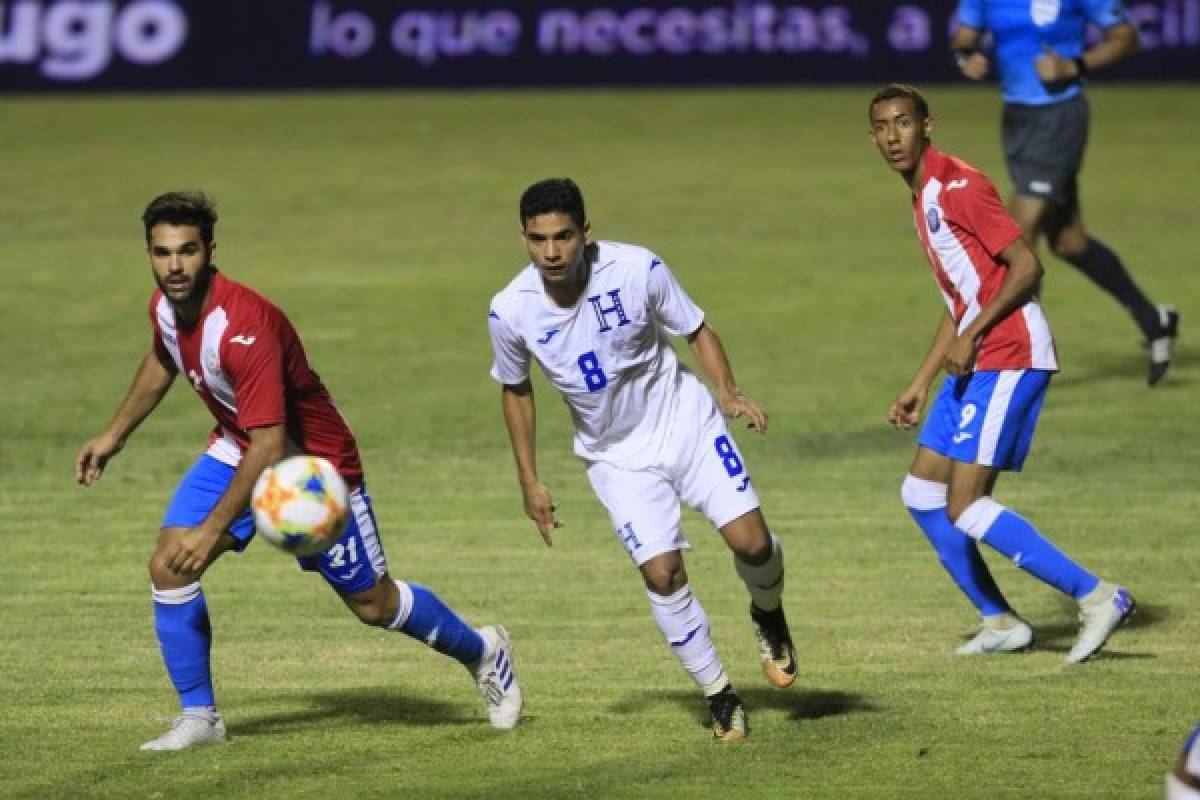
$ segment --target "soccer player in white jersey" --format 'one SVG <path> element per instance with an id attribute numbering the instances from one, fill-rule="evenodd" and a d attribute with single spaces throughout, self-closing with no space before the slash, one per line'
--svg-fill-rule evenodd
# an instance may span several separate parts
<path id="1" fill-rule="evenodd" d="M 892 170 L 899 173 L 912 191 L 915 226 L 949 313 L 942 314 L 935 337 L 914 378 L 893 403 L 887 417 L 896 428 L 909 429 L 918 423 L 931 383 L 942 368 L 948 373 L 918 438 L 918 449 L 902 488 L 902 500 L 937 552 L 940 562 L 983 617 L 980 633 L 956 650 L 962 656 L 1025 650 L 1033 641 L 1033 629 L 1016 614 L 1000 592 L 979 553 L 976 543 L 982 541 L 1013 560 L 1020 568 L 1079 601 L 1082 627 L 1066 661 L 1076 664 L 1093 656 L 1134 609 L 1133 599 L 1124 588 L 1105 582 L 1072 561 L 1025 519 L 998 503 L 991 495 L 1001 471 L 1022 469 L 1049 381 L 1058 368 L 1050 327 L 1036 299 L 1043 269 L 987 177 L 963 161 L 935 150 L 930 140 L 934 124 L 924 97 L 911 86 L 893 84 L 879 91 L 869 103 L 870 137 Z"/>
<path id="2" fill-rule="evenodd" d="M 512 443 L 525 509 L 548 546 L 557 523 L 553 499 L 538 475 L 535 454 L 535 407 L 529 369 L 535 359 L 566 402 L 576 429 L 575 453 L 584 463 L 593 488 L 610 515 L 617 538 L 641 572 L 654 617 L 672 652 L 709 700 L 715 737 L 729 742 L 747 734 L 745 711 L 713 646 L 706 613 L 690 588 L 681 552 L 690 546 L 680 530 L 680 499 L 707 516 L 733 552 L 735 569 L 748 588 L 764 673 L 772 684 L 783 689 L 795 680 L 796 658 L 781 603 L 784 573 L 782 546 L 767 528 L 744 461 L 721 417 L 747 417 L 751 428 L 765 433 L 768 418 L 758 404 L 739 392 L 720 340 L 662 260 L 645 248 L 608 241 L 591 242 L 581 191 L 570 179 L 548 179 L 530 186 L 519 200 L 523 239 L 532 260 L 492 302 L 488 320 L 495 359 L 491 374 L 501 385 L 503 415 Z M 701 381 L 679 362 L 668 337 L 684 336 L 698 364 L 717 392 L 716 401 Z"/>
<path id="3" fill-rule="evenodd" d="M 1167 773 L 1165 780 L 1165 800 L 1200 800 L 1200 726 L 1196 726 L 1189 734 L 1170 772 Z"/>
<path id="4" fill-rule="evenodd" d="M 473 673 L 493 726 L 505 730 L 518 724 L 522 697 L 512 669 L 511 643 L 505 630 L 495 625 L 475 630 L 425 586 L 390 578 L 355 439 L 308 360 L 298 335 L 282 311 L 259 293 L 224 276 L 212 262 L 217 211 L 202 193 L 166 193 L 150 202 L 143 214 L 147 250 L 156 286 L 148 308 L 154 336 L 125 399 L 104 431 L 83 445 L 76 459 L 76 481 L 87 486 L 96 481 L 133 432 L 157 406 L 181 372 L 217 421 L 205 450 L 182 479 L 165 514 L 149 564 L 155 627 L 166 669 L 179 697 L 181 712 L 166 733 L 144 744 L 142 750 L 175 750 L 226 740 L 225 723 L 217 709 L 210 668 L 212 632 L 201 576 L 225 551 L 243 551 L 256 532 L 248 505 L 253 487 L 263 469 L 289 452 L 305 452 L 329 459 L 350 488 L 351 519 L 339 541 L 325 553 L 298 559 L 303 570 L 317 571 L 361 622 L 405 634 L 462 663 Z"/>

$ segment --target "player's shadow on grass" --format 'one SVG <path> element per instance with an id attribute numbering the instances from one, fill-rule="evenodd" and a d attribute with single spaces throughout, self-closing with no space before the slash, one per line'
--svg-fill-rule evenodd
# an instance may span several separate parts
<path id="1" fill-rule="evenodd" d="M 230 734 L 236 736 L 270 735 L 319 726 L 358 725 L 488 725 L 483 715 L 471 715 L 464 706 L 401 693 L 391 687 L 378 689 L 364 688 L 338 692 L 290 693 L 274 693 L 268 697 L 268 701 L 291 705 L 305 704 L 304 708 L 260 714 L 240 714 L 230 723 Z"/>
<path id="2" fill-rule="evenodd" d="M 1121 647 L 1120 634 L 1122 630 L 1151 628 L 1167 620 L 1171 614 L 1170 606 L 1144 603 L 1139 602 L 1136 611 L 1114 635 L 1115 636 L 1095 658 L 1100 659 L 1150 659 L 1155 657 L 1152 653 L 1123 651 Z M 1079 624 L 1076 619 L 1034 625 L 1035 639 L 1034 647 L 1039 650 L 1067 653 L 1078 635 Z M 1065 616 L 1074 616 L 1078 609 L 1073 602 L 1064 598 L 1059 600 Z"/>
<path id="3" fill-rule="evenodd" d="M 1110 352 L 1102 356 L 1072 361 L 1069 370 L 1055 377 L 1052 386 L 1060 388 L 1084 385 L 1115 378 L 1145 381 L 1147 366 L 1147 355 L 1142 351 L 1132 350 L 1126 352 Z M 1169 374 L 1157 390 L 1185 387 L 1190 383 L 1189 377 L 1200 365 L 1200 355 L 1187 351 L 1175 351 Z"/>
<path id="4" fill-rule="evenodd" d="M 738 690 L 752 719 L 756 711 L 774 710 L 787 712 L 791 721 L 811 720 L 856 713 L 874 713 L 882 709 L 862 694 L 833 690 L 795 688 L 784 690 L 760 688 Z M 667 691 L 641 691 L 630 694 L 609 708 L 614 714 L 639 714 L 647 708 L 658 704 L 671 703 L 694 713 L 701 724 L 708 725 L 710 720 L 706 705 L 694 690 L 671 690 Z"/>

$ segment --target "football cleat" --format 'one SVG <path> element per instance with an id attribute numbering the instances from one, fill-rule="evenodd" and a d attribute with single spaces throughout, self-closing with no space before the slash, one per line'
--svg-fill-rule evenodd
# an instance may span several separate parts
<path id="1" fill-rule="evenodd" d="M 1160 327 L 1159 336 L 1148 341 L 1150 356 L 1148 379 L 1148 386 L 1153 387 L 1159 384 L 1165 376 L 1171 364 L 1173 347 L 1178 336 L 1180 317 L 1178 310 L 1171 306 L 1159 305 L 1157 308 L 1160 320 Z"/>
<path id="2" fill-rule="evenodd" d="M 484 653 L 473 672 L 479 690 L 485 701 L 490 722 L 493 727 L 500 730 L 510 730 L 518 724 L 523 702 L 522 694 L 514 672 L 512 642 L 507 632 L 502 626 L 485 626 L 478 631 L 484 642 Z"/>
<path id="3" fill-rule="evenodd" d="M 224 722 L 219 713 L 201 713 L 186 711 L 174 719 L 169 730 L 162 735 L 141 745 L 140 751 L 174 751 L 196 746 L 223 742 L 227 740 Z"/>
<path id="4" fill-rule="evenodd" d="M 997 654 L 1024 651 L 1031 646 L 1033 639 L 1033 630 L 1025 621 L 1017 620 L 1016 624 L 1010 628 L 998 630 L 985 626 L 971 639 L 956 649 L 955 654 L 960 656 Z"/>
<path id="5" fill-rule="evenodd" d="M 724 742 L 738 741 L 748 736 L 748 726 L 746 714 L 741 700 L 728 683 L 721 691 L 707 698 L 712 718 L 713 735 L 716 740 Z"/>
<path id="6" fill-rule="evenodd" d="M 1065 658 L 1068 663 L 1080 663 L 1086 661 L 1101 649 L 1113 632 L 1135 612 L 1136 604 L 1127 590 L 1117 586 L 1112 598 L 1091 608 L 1081 608 L 1080 614 L 1081 628 L 1076 643 Z"/>
<path id="7" fill-rule="evenodd" d="M 775 688 L 787 688 L 794 682 L 797 666 L 797 661 L 790 633 L 782 607 L 774 611 L 763 611 L 751 604 L 751 615 L 759 645 L 762 668 L 767 679 Z"/>

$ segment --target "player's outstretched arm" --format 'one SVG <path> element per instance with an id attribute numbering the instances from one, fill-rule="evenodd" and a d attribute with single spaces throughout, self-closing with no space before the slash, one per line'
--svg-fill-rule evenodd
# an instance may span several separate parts
<path id="1" fill-rule="evenodd" d="M 977 81 L 983 80 L 989 72 L 990 64 L 987 55 L 979 48 L 982 41 L 982 31 L 971 27 L 960 24 L 955 31 L 951 41 L 951 50 L 961 74 L 970 80 Z"/>
<path id="2" fill-rule="evenodd" d="M 169 389 L 175 376 L 174 368 L 163 363 L 155 352 L 151 351 L 142 359 L 128 392 L 105 431 L 85 443 L 77 454 L 75 465 L 75 476 L 78 483 L 88 485 L 99 479 L 108 461 L 121 450 L 128 437 L 157 406 Z"/>
<path id="3" fill-rule="evenodd" d="M 768 419 L 765 411 L 752 399 L 742 394 L 737 388 L 731 366 L 720 339 L 705 322 L 700 327 L 687 337 L 688 345 L 702 372 L 716 390 L 718 404 L 723 414 L 730 418 L 748 417 L 749 421 L 748 427 L 761 433 L 766 433 Z"/>
<path id="4" fill-rule="evenodd" d="M 1007 265 L 1003 282 L 991 301 L 983 307 L 975 319 L 947 348 L 944 360 L 944 368 L 951 374 L 960 375 L 970 371 L 980 341 L 991 328 L 1029 301 L 1035 296 L 1044 271 L 1037 257 L 1022 238 L 1018 237 L 998 254 L 998 259 Z"/>
<path id="5" fill-rule="evenodd" d="M 200 573 L 218 554 L 217 546 L 221 536 L 229 527 L 237 516 L 249 506 L 253 488 L 264 469 L 282 459 L 285 454 L 287 441 L 285 425 L 281 424 L 254 428 L 247 431 L 251 442 L 243 454 L 232 479 L 224 493 L 200 525 L 175 538 L 173 550 L 165 555 L 165 562 L 170 570 L 179 575 Z"/>
<path id="6" fill-rule="evenodd" d="M 562 526 L 555 516 L 556 507 L 550 494 L 538 478 L 536 464 L 536 411 L 532 383 L 527 380 L 519 384 L 502 386 L 502 409 L 513 450 L 519 484 L 521 486 L 526 515 L 535 523 L 546 546 L 552 546 L 551 531 Z"/>
<path id="7" fill-rule="evenodd" d="M 946 350 L 955 337 L 955 326 L 953 318 L 944 313 L 941 318 L 933 340 L 912 381 L 900 394 L 889 409 L 888 422 L 898 429 L 906 430 L 915 427 L 920 419 L 930 385 L 942 367 Z"/>

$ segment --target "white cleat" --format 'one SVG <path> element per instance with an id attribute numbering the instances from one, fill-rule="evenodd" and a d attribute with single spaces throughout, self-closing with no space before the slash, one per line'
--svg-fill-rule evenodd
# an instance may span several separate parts
<path id="1" fill-rule="evenodd" d="M 1160 305 L 1157 308 L 1160 326 L 1159 335 L 1147 342 L 1150 352 L 1150 359 L 1148 377 L 1148 386 L 1155 387 L 1162 381 L 1170 367 L 1174 346 L 1179 334 L 1180 320 L 1180 314 L 1174 306 Z"/>
<path id="2" fill-rule="evenodd" d="M 140 751 L 176 751 L 196 746 L 223 742 L 227 741 L 225 724 L 220 714 L 216 713 L 210 715 L 185 712 L 172 721 L 170 729 L 161 736 L 141 745 Z"/>
<path id="3" fill-rule="evenodd" d="M 1081 628 L 1077 641 L 1066 657 L 1067 663 L 1080 663 L 1087 660 L 1100 650 L 1114 631 L 1134 613 L 1136 605 L 1131 595 L 1123 587 L 1116 587 L 1112 597 L 1092 608 L 1081 608 L 1080 614 Z"/>
<path id="4" fill-rule="evenodd" d="M 502 626 L 485 626 L 478 631 L 484 641 L 484 654 L 473 671 L 478 688 L 485 701 L 491 726 L 499 730 L 511 730 L 518 724 L 523 702 L 521 690 L 514 671 L 512 642 L 507 632 Z"/>
<path id="5" fill-rule="evenodd" d="M 976 636 L 956 649 L 955 654 L 960 656 L 997 654 L 1023 651 L 1029 648 L 1033 640 L 1033 630 L 1025 621 L 1017 620 L 1016 624 L 1009 628 L 999 630 L 984 626 Z"/>

